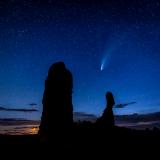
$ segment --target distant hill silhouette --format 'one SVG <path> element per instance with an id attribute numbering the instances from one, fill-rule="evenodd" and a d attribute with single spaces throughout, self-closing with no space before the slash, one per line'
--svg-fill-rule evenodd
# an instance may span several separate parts
<path id="1" fill-rule="evenodd" d="M 156 127 L 160 128 L 160 112 L 154 112 L 156 113 L 139 114 L 123 115 L 115 115 L 115 119 L 116 125 L 130 128 L 139 129 L 143 129 Z M 81 121 L 86 121 L 95 122 L 97 119 L 99 117 L 93 114 L 89 114 L 82 112 L 77 112 L 75 113 L 74 114 L 74 121 L 78 122 Z"/>
<path id="2" fill-rule="evenodd" d="M 155 127 L 160 128 L 160 112 L 154 112 L 156 113 L 141 114 L 123 115 L 115 115 L 115 119 L 116 125 L 123 127 L 126 127 L 141 130 L 149 129 L 153 129 Z M 18 126 L 33 125 L 37 126 L 40 124 L 40 120 L 33 120 L 14 118 L 1 118 L 0 121 L 0 126 L 14 126 L 12 125 Z M 76 123 L 79 123 L 84 121 L 86 122 L 90 122 L 94 123 L 97 119 L 99 117 L 93 114 L 88 114 L 84 112 L 74 112 L 73 114 L 73 118 Z M 17 132 L 20 134 L 21 134 L 20 130 L 17 131 L 15 128 L 15 132 Z M 4 133 L 8 134 L 8 130 L 7 130 L 2 133 L 6 132 Z M 11 133 L 14 134 L 14 132 Z M 0 133 L 1 135 L 1 131 Z"/>
<path id="3" fill-rule="evenodd" d="M 128 122 L 136 122 L 134 123 L 138 122 L 142 122 L 155 121 L 160 121 L 160 112 L 155 112 L 153 113 L 139 114 L 124 115 L 118 115 L 116 116 L 116 120 L 120 122 L 125 122 L 123 121 Z"/>
<path id="4" fill-rule="evenodd" d="M 94 122 L 96 121 L 98 117 L 96 115 L 92 114 L 88 114 L 84 112 L 74 112 L 73 114 L 73 118 L 75 122 L 83 121 L 87 121 Z"/>

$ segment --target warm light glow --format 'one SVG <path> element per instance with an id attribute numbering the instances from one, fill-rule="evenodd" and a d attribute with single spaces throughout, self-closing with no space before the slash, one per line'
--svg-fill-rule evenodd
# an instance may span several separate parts
<path id="1" fill-rule="evenodd" d="M 27 128 L 26 133 L 27 134 L 37 134 L 38 132 L 38 127 L 30 127 L 32 128 Z"/>
<path id="2" fill-rule="evenodd" d="M 15 135 L 29 135 L 36 134 L 38 133 L 39 125 L 25 125 L 21 126 L 0 126 L 0 134 Z"/>
<path id="3" fill-rule="evenodd" d="M 33 134 L 37 134 L 38 128 L 31 128 L 31 133 Z"/>

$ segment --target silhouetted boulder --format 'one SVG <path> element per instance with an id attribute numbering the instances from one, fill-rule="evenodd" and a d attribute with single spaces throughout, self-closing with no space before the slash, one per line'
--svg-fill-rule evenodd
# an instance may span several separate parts
<path id="1" fill-rule="evenodd" d="M 72 76 L 71 72 L 67 69 L 66 68 L 64 63 L 62 62 L 57 62 L 52 65 L 49 70 L 48 75 L 45 81 L 45 88 L 43 96 L 43 102 L 42 100 L 43 106 L 43 110 L 41 119 L 41 123 L 39 129 L 39 134 L 42 135 L 48 135 L 52 136 L 56 134 L 58 135 L 62 134 L 66 134 L 63 132 L 70 130 L 73 124 L 73 114 L 72 97 L 72 93 L 73 83 Z"/>
<path id="2" fill-rule="evenodd" d="M 103 128 L 110 128 L 114 127 L 115 124 L 113 111 L 112 109 L 115 103 L 113 95 L 111 92 L 107 92 L 106 95 L 106 100 L 107 102 L 106 107 L 101 117 L 97 119 L 96 124 L 98 127 Z"/>

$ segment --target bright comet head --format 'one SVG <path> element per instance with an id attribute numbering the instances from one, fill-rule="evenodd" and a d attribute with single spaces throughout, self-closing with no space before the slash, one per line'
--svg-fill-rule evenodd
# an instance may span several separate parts
<path id="1" fill-rule="evenodd" d="M 102 63 L 100 69 L 102 72 L 104 68 L 104 63 Z"/>

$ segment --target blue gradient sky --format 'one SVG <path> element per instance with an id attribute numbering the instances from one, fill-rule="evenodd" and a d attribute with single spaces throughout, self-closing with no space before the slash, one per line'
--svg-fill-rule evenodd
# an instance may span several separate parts
<path id="1" fill-rule="evenodd" d="M 125 103 L 134 101 L 138 103 L 122 109 L 114 109 L 115 114 L 122 114 L 143 113 L 160 111 L 160 44 L 160 1 L 156 0 L 152 1 L 148 0 L 134 1 L 125 0 L 109 1 L 108 2 L 95 0 L 91 1 L 69 1 L 64 0 L 60 1 L 52 0 L 45 1 L 17 0 L 9 0 L 4 2 L 0 2 L 0 72 L 0 104 L 6 106 L 20 108 L 32 108 L 28 104 L 33 102 L 38 104 L 35 108 L 39 109 L 38 113 L 0 112 L 0 117 L 22 117 L 30 119 L 39 119 L 41 114 L 42 107 L 41 103 L 44 87 L 44 82 L 49 68 L 51 64 L 57 61 L 64 61 L 66 65 L 72 73 L 74 78 L 73 99 L 74 111 L 81 111 L 100 115 L 105 107 L 105 92 L 108 90 L 112 91 L 115 96 L 116 103 Z M 103 71 L 100 70 L 102 61 L 105 62 Z"/>

